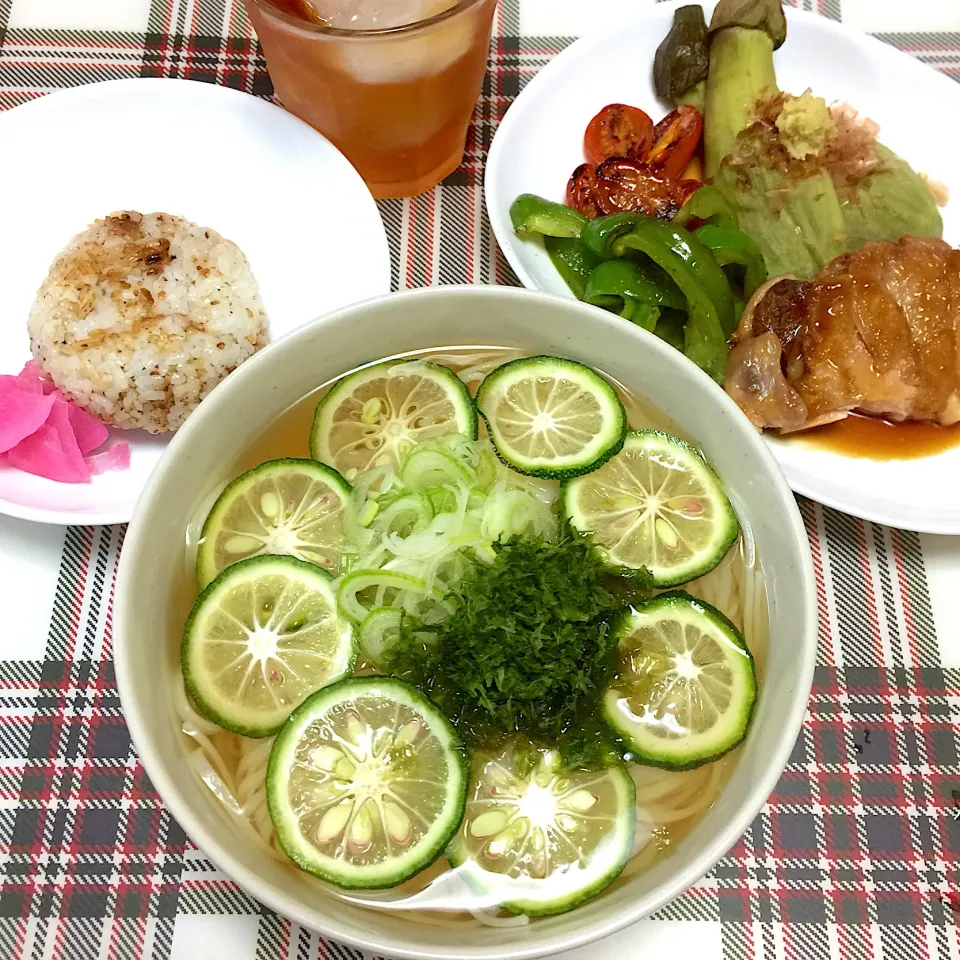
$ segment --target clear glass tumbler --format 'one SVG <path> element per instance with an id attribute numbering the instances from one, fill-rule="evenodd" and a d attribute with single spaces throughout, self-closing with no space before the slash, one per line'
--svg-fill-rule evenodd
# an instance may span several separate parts
<path id="1" fill-rule="evenodd" d="M 286 108 L 324 134 L 350 159 L 377 198 L 413 196 L 432 187 L 460 165 L 468 124 L 482 85 L 496 0 L 408 0 L 406 17 L 421 16 L 415 21 L 396 26 L 349 29 L 342 25 L 377 23 L 377 10 L 392 6 L 380 0 L 245 0 L 247 11 L 261 41 L 276 94 Z M 337 10 L 325 19 L 325 4 Z"/>

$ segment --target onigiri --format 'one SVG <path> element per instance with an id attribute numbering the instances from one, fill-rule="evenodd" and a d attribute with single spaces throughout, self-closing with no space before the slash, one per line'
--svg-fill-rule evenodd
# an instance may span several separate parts
<path id="1" fill-rule="evenodd" d="M 63 395 L 107 425 L 159 433 L 175 430 L 220 381 L 267 342 L 268 321 L 250 265 L 238 246 L 212 230 L 167 213 L 142 214 L 124 210 L 97 221 L 73 239 L 56 258 L 31 310 L 28 322 L 31 349 L 39 369 Z"/>

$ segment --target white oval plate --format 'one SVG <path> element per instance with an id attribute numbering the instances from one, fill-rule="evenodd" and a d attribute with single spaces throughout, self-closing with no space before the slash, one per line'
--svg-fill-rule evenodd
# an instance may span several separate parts
<path id="1" fill-rule="evenodd" d="M 318 132 L 277 106 L 228 88 L 190 81 L 166 79 L 120 79 L 57 92 L 0 114 L 0 183 L 4 187 L 3 228 L 0 232 L 0 374 L 16 374 L 30 357 L 26 320 L 36 293 L 57 253 L 91 222 L 119 209 L 169 212 L 214 229 L 243 249 L 258 281 L 273 341 L 317 316 L 390 290 L 390 257 L 385 231 L 373 198 L 348 160 Z M 88 484 L 64 484 L 40 478 L 0 463 L 0 512 L 41 522 L 91 524 L 126 522 L 168 439 L 136 431 L 111 430 L 110 442 L 129 441 L 132 461 L 128 471 L 98 475 Z"/>
<path id="2" fill-rule="evenodd" d="M 652 84 L 653 53 L 668 30 L 678 2 L 664 3 L 582 38 L 558 55 L 527 85 L 501 122 L 490 150 L 485 179 L 486 206 L 497 241 L 524 286 L 572 297 L 539 244 L 517 239 L 509 219 L 509 206 L 518 194 L 529 192 L 562 202 L 569 173 L 583 160 L 582 141 L 585 124 L 608 102 L 625 102 L 645 109 L 656 123 L 669 109 L 657 101 Z M 846 101 L 881 125 L 881 140 L 915 167 L 948 186 L 953 200 L 944 210 L 944 239 L 960 246 L 960 126 L 943 118 L 960 115 L 960 87 L 927 66 L 873 38 L 855 32 L 824 17 L 788 9 L 788 39 L 775 56 L 780 88 L 799 94 L 808 88 L 829 101 Z M 960 501 L 955 494 L 960 470 L 960 447 L 924 459 L 885 462 L 849 457 L 799 443 L 769 438 L 770 446 L 794 491 L 859 517 L 894 526 L 942 534 L 960 534 Z M 714 4 L 704 3 L 708 15 Z"/>

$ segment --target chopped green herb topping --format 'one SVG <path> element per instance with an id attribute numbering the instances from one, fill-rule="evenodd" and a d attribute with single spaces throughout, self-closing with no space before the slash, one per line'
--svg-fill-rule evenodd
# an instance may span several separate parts
<path id="1" fill-rule="evenodd" d="M 530 538 L 519 538 L 502 547 L 490 566 L 479 566 L 448 597 L 455 611 L 439 625 L 429 626 L 429 633 L 441 642 L 425 644 L 419 640 L 421 625 L 406 618 L 390 664 L 391 671 L 420 685 L 474 742 L 518 731 L 535 740 L 559 741 L 575 765 L 595 764 L 608 745 L 595 719 L 600 697 L 614 667 L 616 641 L 609 627 L 614 614 L 649 591 L 649 577 L 639 573 L 626 578 L 610 576 L 582 536 L 570 533 L 558 542 L 549 543 Z"/>

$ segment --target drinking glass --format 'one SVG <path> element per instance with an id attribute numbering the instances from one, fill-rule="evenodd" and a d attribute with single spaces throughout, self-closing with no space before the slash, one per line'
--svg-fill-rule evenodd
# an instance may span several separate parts
<path id="1" fill-rule="evenodd" d="M 420 19 L 398 26 L 349 29 L 342 26 L 344 7 L 352 2 L 357 13 L 346 22 L 371 23 L 364 4 L 379 8 L 391 5 L 378 0 L 245 0 L 247 11 L 262 44 L 277 97 L 286 108 L 321 132 L 350 159 L 376 198 L 412 196 L 431 188 L 460 165 L 468 124 L 482 84 L 496 0 L 399 0 L 408 6 L 406 16 L 422 15 Z M 324 3 L 337 8 L 338 17 L 324 20 Z M 424 19 L 423 14 L 445 7 Z"/>

